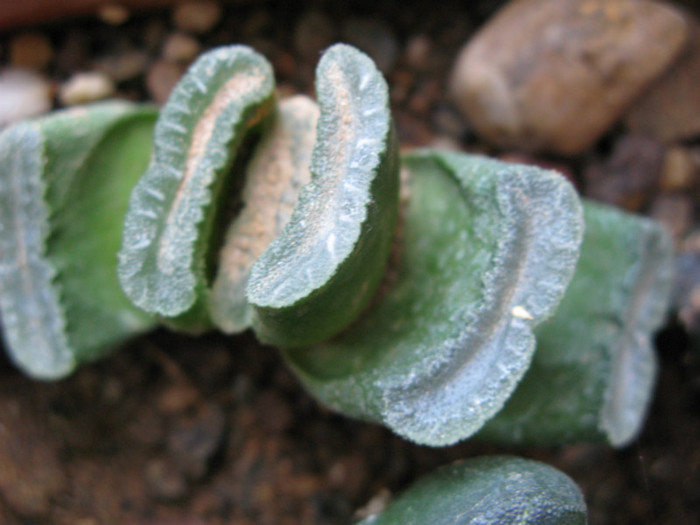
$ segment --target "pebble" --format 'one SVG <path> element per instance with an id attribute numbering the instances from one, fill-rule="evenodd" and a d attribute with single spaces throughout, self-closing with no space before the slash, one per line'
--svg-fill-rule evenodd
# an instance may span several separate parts
<path id="1" fill-rule="evenodd" d="M 53 56 L 53 50 L 51 42 L 46 36 L 36 33 L 23 33 L 16 36 L 10 41 L 9 48 L 10 62 L 14 67 L 40 70 L 48 65 Z"/>
<path id="2" fill-rule="evenodd" d="M 320 11 L 312 10 L 305 13 L 300 17 L 294 29 L 293 40 L 293 44 L 294 48 L 301 58 L 312 63 L 316 63 L 322 51 L 333 43 L 335 39 L 335 30 L 333 21 Z"/>
<path id="3" fill-rule="evenodd" d="M 182 31 L 191 33 L 200 34 L 207 33 L 220 21 L 222 14 L 221 7 L 217 2 L 203 0 L 201 1 L 192 1 L 179 4 L 174 8 L 173 15 L 173 23 L 176 28 Z"/>
<path id="4" fill-rule="evenodd" d="M 662 223 L 673 237 L 676 246 L 680 245 L 683 237 L 687 234 L 692 226 L 693 216 L 693 201 L 687 194 L 662 194 L 657 196 L 652 205 L 650 213 L 651 217 Z"/>
<path id="5" fill-rule="evenodd" d="M 0 127 L 16 121 L 37 116 L 51 110 L 51 87 L 48 81 L 38 73 L 28 70 L 10 68 L 0 71 Z"/>
<path id="6" fill-rule="evenodd" d="M 60 86 L 58 94 L 59 101 L 65 106 L 70 106 L 82 104 L 104 99 L 113 95 L 116 90 L 114 83 L 111 79 L 103 73 L 98 71 L 76 73 Z"/>
<path id="7" fill-rule="evenodd" d="M 433 49 L 433 44 L 429 36 L 423 34 L 419 34 L 410 38 L 406 44 L 404 54 L 404 59 L 407 65 L 411 68 L 418 71 L 423 71 L 429 68 L 431 56 Z"/>
<path id="8" fill-rule="evenodd" d="M 150 460 L 146 465 L 144 475 L 147 487 L 149 491 L 155 498 L 169 502 L 179 500 L 187 494 L 188 486 L 185 477 L 175 465 L 164 459 L 158 458 Z"/>
<path id="9" fill-rule="evenodd" d="M 152 100 L 159 104 L 165 103 L 169 97 L 170 93 L 185 71 L 185 67 L 181 64 L 166 60 L 157 60 L 149 69 L 146 76 L 146 86 Z"/>
<path id="10" fill-rule="evenodd" d="M 168 452 L 174 463 L 182 474 L 188 479 L 197 481 L 202 479 L 208 472 L 213 458 L 223 445 L 226 432 L 226 417 L 219 406 L 210 403 L 202 406 L 193 417 L 179 419 L 170 431 L 167 440 Z"/>
<path id="11" fill-rule="evenodd" d="M 690 189 L 696 181 L 700 172 L 700 152 L 692 150 L 683 146 L 674 146 L 668 148 L 665 154 L 664 159 L 660 184 L 660 189 L 667 192 L 682 191 Z"/>
<path id="12" fill-rule="evenodd" d="M 665 148 L 663 144 L 647 136 L 630 134 L 623 136 L 615 142 L 611 156 L 603 162 L 597 161 L 590 164 L 583 170 L 586 192 L 586 196 L 632 211 L 638 211 L 649 203 L 658 186 L 665 160 Z"/>
<path id="13" fill-rule="evenodd" d="M 104 56 L 98 59 L 94 63 L 95 69 L 103 73 L 114 81 L 118 83 L 133 79 L 142 74 L 146 71 L 149 60 L 149 55 L 143 51 L 134 49 L 112 55 Z"/>
<path id="14" fill-rule="evenodd" d="M 98 8 L 97 15 L 100 20 L 108 25 L 117 26 L 124 24 L 130 17 L 130 11 L 124 6 L 117 3 L 106 3 L 108 4 L 103 4 Z"/>
<path id="15" fill-rule="evenodd" d="M 343 24 L 342 33 L 343 40 L 368 54 L 373 60 L 380 71 L 385 74 L 391 72 L 399 54 L 399 45 L 393 30 L 386 23 L 374 18 L 350 18 Z"/>
<path id="16" fill-rule="evenodd" d="M 629 129 L 638 132 L 644 132 L 664 141 L 673 142 L 700 136 L 700 64 L 700 21 L 689 18 L 691 31 L 690 41 L 680 58 L 667 73 L 646 92 L 634 105 L 626 116 L 625 122 Z"/>
<path id="17" fill-rule="evenodd" d="M 197 39 L 188 34 L 180 32 L 176 32 L 169 35 L 163 45 L 162 56 L 165 60 L 187 64 L 191 63 L 201 51 L 201 47 Z"/>
<path id="18" fill-rule="evenodd" d="M 577 154 L 587 149 L 611 126 L 652 81 L 668 67 L 681 51 L 687 40 L 688 32 L 684 18 L 670 6 L 645 0 L 513 0 L 494 17 L 464 46 L 456 61 L 450 82 L 450 93 L 481 135 L 498 146 L 568 155 Z"/>

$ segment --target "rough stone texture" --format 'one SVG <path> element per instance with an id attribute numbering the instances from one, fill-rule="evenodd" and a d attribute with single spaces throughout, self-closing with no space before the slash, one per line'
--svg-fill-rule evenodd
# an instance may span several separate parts
<path id="1" fill-rule="evenodd" d="M 546 150 L 561 154 L 576 154 L 587 148 L 618 119 L 620 115 L 649 82 L 662 72 L 680 52 L 687 38 L 687 28 L 683 17 L 670 7 L 644 0 L 514 0 L 487 23 L 463 49 L 458 58 L 451 82 L 451 92 L 480 135 L 501 146 L 530 150 Z"/>
<path id="2" fill-rule="evenodd" d="M 690 40 L 680 57 L 670 70 L 659 79 L 634 105 L 625 118 L 626 125 L 633 131 L 647 133 L 661 140 L 669 142 L 697 137 L 700 133 L 700 21 L 689 16 Z"/>

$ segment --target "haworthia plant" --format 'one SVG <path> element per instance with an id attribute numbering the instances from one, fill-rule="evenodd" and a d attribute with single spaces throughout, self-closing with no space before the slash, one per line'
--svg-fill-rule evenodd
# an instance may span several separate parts
<path id="1" fill-rule="evenodd" d="M 246 298 L 246 288 L 251 267 L 273 239 L 277 237 L 289 221 L 302 186 L 309 182 L 311 175 L 310 170 L 311 154 L 316 137 L 316 128 L 319 112 L 317 104 L 305 96 L 295 96 L 280 102 L 275 121 L 271 128 L 262 138 L 246 169 L 244 187 L 242 191 L 243 208 L 228 228 L 223 246 L 219 255 L 218 268 L 212 287 L 210 308 L 215 324 L 226 332 L 233 333 L 242 331 L 250 327 L 253 311 Z"/>
<path id="2" fill-rule="evenodd" d="M 350 46 L 339 44 L 327 50 L 319 62 L 316 73 L 317 96 L 321 111 L 311 165 L 312 180 L 301 192 L 298 203 L 286 228 L 253 265 L 247 290 L 248 299 L 255 309 L 253 326 L 261 341 L 287 347 L 308 344 L 330 337 L 355 319 L 371 298 L 382 276 L 394 230 L 398 199 L 398 162 L 395 138 L 388 103 L 388 89 L 382 76 L 368 57 Z"/>
<path id="3" fill-rule="evenodd" d="M 536 461 L 504 456 L 475 458 L 444 467 L 420 480 L 391 502 L 385 510 L 361 521 L 359 525 L 469 525 L 485 524 L 558 525 L 585 525 L 587 521 L 586 507 L 582 494 L 574 482 L 560 471 Z"/>
<path id="4" fill-rule="evenodd" d="M 119 263 L 119 277 L 126 294 L 137 305 L 146 311 L 170 319 L 170 323 L 188 329 L 202 329 L 212 325 L 206 303 L 210 282 L 211 249 L 215 243 L 217 223 L 226 207 L 227 191 L 235 181 L 230 175 L 234 161 L 253 131 L 260 129 L 274 109 L 274 79 L 270 64 L 260 55 L 246 46 L 228 46 L 215 49 L 201 56 L 177 85 L 160 113 L 155 131 L 154 157 L 148 170 L 139 181 L 132 195 L 124 225 L 123 243 Z"/>
<path id="5" fill-rule="evenodd" d="M 155 110 L 114 102 L 60 112 L 36 121 L 20 123 L 4 131 L 0 137 L 0 217 L 0 307 L 8 354 L 28 374 L 39 379 L 57 379 L 70 373 L 78 363 L 95 359 L 127 337 L 152 326 L 152 321 L 131 305 L 122 292 L 116 277 L 117 254 L 121 237 L 121 226 L 132 187 L 147 165 L 151 152 Z"/>
<path id="6" fill-rule="evenodd" d="M 582 210 L 574 189 L 558 174 L 531 167 L 511 165 L 477 156 L 426 151 L 406 155 L 403 163 L 410 177 L 410 195 L 403 214 L 399 244 L 400 260 L 382 294 L 357 323 L 330 341 L 284 352 L 287 359 L 305 384 L 322 402 L 346 414 L 383 422 L 399 434 L 424 445 L 447 445 L 472 435 L 502 407 L 529 366 L 535 345 L 532 329 L 554 312 L 573 274 L 583 230 Z"/>
<path id="7" fill-rule="evenodd" d="M 532 367 L 504 409 L 483 430 L 481 438 L 512 443 L 559 443 L 585 440 L 604 440 L 616 446 L 622 446 L 630 442 L 639 431 L 649 404 L 656 374 L 656 364 L 651 337 L 661 324 L 668 306 L 673 272 L 672 246 L 669 237 L 659 225 L 649 220 L 590 202 L 585 204 L 586 231 L 579 264 L 572 282 L 555 316 L 536 330 L 538 346 Z"/>

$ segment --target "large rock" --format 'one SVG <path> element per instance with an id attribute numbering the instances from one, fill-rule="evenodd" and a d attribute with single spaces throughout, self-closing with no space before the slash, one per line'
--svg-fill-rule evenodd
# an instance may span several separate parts
<path id="1" fill-rule="evenodd" d="M 561 154 L 576 154 L 586 149 L 619 118 L 622 113 L 647 85 L 672 63 L 688 39 L 688 29 L 683 17 L 670 7 L 646 0 L 513 0 L 479 31 L 459 54 L 451 81 L 451 93 L 479 133 L 497 145 L 534 151 L 543 150 Z"/>
<path id="2" fill-rule="evenodd" d="M 632 131 L 647 133 L 662 141 L 669 142 L 688 139 L 700 136 L 700 22 L 696 19 L 688 19 L 690 23 L 690 40 L 680 57 L 668 72 L 663 75 L 632 107 L 624 121 Z"/>

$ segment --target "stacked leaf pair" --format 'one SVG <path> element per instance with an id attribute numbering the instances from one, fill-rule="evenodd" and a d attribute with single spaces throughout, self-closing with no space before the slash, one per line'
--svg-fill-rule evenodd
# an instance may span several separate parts
<path id="1" fill-rule="evenodd" d="M 346 414 L 382 423 L 414 442 L 444 446 L 474 435 L 506 442 L 527 443 L 604 439 L 621 446 L 636 436 L 648 404 L 656 369 L 649 336 L 661 324 L 670 290 L 671 247 L 661 228 L 650 221 L 580 201 L 570 184 L 554 172 L 457 153 L 415 150 L 399 158 L 389 109 L 387 85 L 368 57 L 348 46 L 337 44 L 324 53 L 317 70 L 317 104 L 304 96 L 276 101 L 272 69 L 262 56 L 243 46 L 220 47 L 202 56 L 182 79 L 155 122 L 153 109 L 115 103 L 64 112 L 5 130 L 1 139 L 0 195 L 3 231 L 0 241 L 0 303 L 9 353 L 29 375 L 47 379 L 65 376 L 80 362 L 92 360 L 123 340 L 162 321 L 175 328 L 195 332 L 215 327 L 232 334 L 252 326 L 261 341 L 277 345 L 306 387 L 325 404 Z"/>

